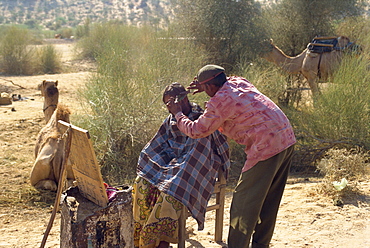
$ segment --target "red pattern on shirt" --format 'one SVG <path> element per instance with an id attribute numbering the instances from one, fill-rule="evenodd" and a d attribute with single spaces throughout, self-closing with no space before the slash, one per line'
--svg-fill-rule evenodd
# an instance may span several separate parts
<path id="1" fill-rule="evenodd" d="M 296 140 L 291 124 L 286 116 L 279 107 L 266 96 L 257 90 L 257 88 L 245 79 L 240 77 L 230 77 L 228 80 L 207 103 L 205 112 L 195 121 L 190 120 L 180 112 L 176 114 L 177 125 L 180 130 L 187 135 L 193 138 L 205 137 L 212 133 L 218 129 L 224 134 L 238 143 L 246 146 L 244 151 L 247 155 L 247 159 L 243 168 L 242 173 L 254 166 L 257 162 L 265 160 L 279 153 L 294 144 Z"/>

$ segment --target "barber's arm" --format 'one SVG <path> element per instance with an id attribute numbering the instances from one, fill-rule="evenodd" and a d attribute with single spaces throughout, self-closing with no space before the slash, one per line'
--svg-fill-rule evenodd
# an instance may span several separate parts
<path id="1" fill-rule="evenodd" d="M 196 120 L 192 121 L 185 115 L 181 112 L 176 113 L 175 116 L 177 120 L 177 125 L 181 132 L 182 132 L 188 136 L 195 139 L 199 138 L 206 137 L 216 131 L 221 126 L 224 121 L 224 119 L 219 115 L 218 111 L 214 111 L 210 108 L 206 108 L 203 114 Z"/>

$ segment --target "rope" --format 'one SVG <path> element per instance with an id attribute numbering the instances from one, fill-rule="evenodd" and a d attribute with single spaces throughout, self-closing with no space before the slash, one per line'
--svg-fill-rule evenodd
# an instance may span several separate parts
<path id="1" fill-rule="evenodd" d="M 50 105 L 43 109 L 43 113 L 44 112 L 50 107 L 57 107 L 57 105 L 53 104 L 51 105 Z"/>

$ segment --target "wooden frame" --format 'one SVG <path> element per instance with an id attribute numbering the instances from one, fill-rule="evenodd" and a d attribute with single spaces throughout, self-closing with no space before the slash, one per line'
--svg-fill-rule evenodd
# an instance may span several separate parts
<path id="1" fill-rule="evenodd" d="M 64 132 L 71 128 L 72 138 L 68 162 L 72 164 L 72 169 L 78 185 L 81 195 L 98 205 L 102 207 L 106 207 L 108 203 L 108 199 L 104 185 L 99 165 L 97 161 L 90 136 L 88 131 L 63 121 L 59 120 L 58 123 L 58 127 Z"/>

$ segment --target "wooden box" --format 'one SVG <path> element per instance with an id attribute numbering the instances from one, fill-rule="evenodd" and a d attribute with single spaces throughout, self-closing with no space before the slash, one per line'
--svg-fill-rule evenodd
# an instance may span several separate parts
<path id="1" fill-rule="evenodd" d="M 97 205 L 80 194 L 78 187 L 71 188 L 63 194 L 61 205 L 61 235 L 60 248 L 88 248 L 92 247 L 97 248 L 133 248 L 133 224 L 132 201 L 132 186 L 127 186 L 117 192 L 116 196 L 105 208 Z"/>

